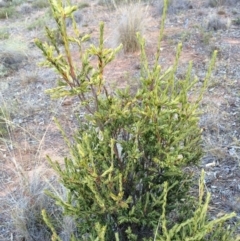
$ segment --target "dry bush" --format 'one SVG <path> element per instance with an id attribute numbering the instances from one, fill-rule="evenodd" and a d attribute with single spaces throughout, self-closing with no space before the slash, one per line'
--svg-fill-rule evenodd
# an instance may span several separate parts
<path id="1" fill-rule="evenodd" d="M 26 14 L 30 14 L 32 12 L 32 8 L 30 4 L 26 3 L 22 4 L 20 9 L 21 13 Z"/>
<path id="2" fill-rule="evenodd" d="M 225 30 L 227 29 L 229 24 L 227 20 L 223 19 L 218 15 L 215 14 L 210 16 L 207 22 L 207 29 L 210 30 L 216 31 L 219 30 Z"/>
<path id="3" fill-rule="evenodd" d="M 143 34 L 144 29 L 147 16 L 147 12 L 145 8 L 140 4 L 137 4 L 133 5 L 129 5 L 122 8 L 117 9 L 119 10 L 121 14 L 121 18 L 120 23 L 117 29 L 116 38 L 116 44 L 123 44 L 123 49 L 125 53 L 130 52 L 134 52 L 138 50 L 139 49 L 139 45 L 136 34 L 138 32 L 141 34 Z"/>
<path id="4" fill-rule="evenodd" d="M 27 56 L 26 54 L 27 50 L 27 46 L 25 42 L 19 41 L 16 39 L 10 39 L 3 42 L 5 43 L 1 45 L 0 48 L 0 66 L 4 66 L 7 72 L 8 72 L 11 70 L 17 70 L 25 64 L 27 60 Z"/>

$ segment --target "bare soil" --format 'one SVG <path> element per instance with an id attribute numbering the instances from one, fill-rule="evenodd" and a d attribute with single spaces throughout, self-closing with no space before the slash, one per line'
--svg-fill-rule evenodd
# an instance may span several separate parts
<path id="1" fill-rule="evenodd" d="M 203 129 L 203 138 L 205 154 L 198 169 L 194 169 L 197 174 L 202 167 L 206 172 L 206 189 L 212 193 L 210 211 L 213 218 L 233 211 L 237 213 L 238 218 L 232 221 L 233 226 L 240 216 L 240 25 L 235 24 L 240 17 L 240 0 L 232 6 L 228 5 L 211 8 L 203 1 L 192 1 L 191 5 L 168 15 L 164 37 L 162 43 L 161 64 L 164 68 L 169 66 L 174 59 L 177 43 L 183 40 L 183 49 L 180 66 L 178 70 L 178 77 L 184 76 L 189 61 L 193 61 L 193 74 L 199 76 L 199 87 L 202 83 L 212 54 L 215 49 L 219 50 L 216 66 L 207 91 L 202 102 L 202 115 L 200 124 Z M 32 8 L 32 0 L 17 7 L 17 16 L 0 20 L 0 30 L 5 29 L 9 32 L 9 39 L 0 39 L 0 105 L 8 114 L 8 135 L 4 137 L 0 145 L 0 240 L 14 240 L 14 230 L 8 230 L 5 223 L 9 222 L 5 207 L 1 207 L 1 203 L 10 194 L 16 192 L 20 178 L 19 172 L 31 176 L 34 170 L 39 169 L 48 170 L 48 178 L 54 176 L 46 160 L 46 155 L 50 155 L 53 160 L 62 160 L 67 154 L 67 149 L 62 137 L 52 118 L 55 117 L 59 120 L 63 128 L 71 138 L 77 126 L 75 115 L 85 115 L 79 110 L 77 100 L 73 98 L 57 100 L 52 100 L 44 91 L 55 86 L 58 78 L 53 70 L 40 67 L 39 64 L 43 59 L 41 52 L 33 43 L 34 38 L 44 38 L 44 31 L 42 26 L 29 30 L 30 24 L 46 16 L 47 8 L 42 9 Z M 78 11 L 81 17 L 78 24 L 83 33 L 90 33 L 94 44 L 98 39 L 98 29 L 99 21 L 105 21 L 105 44 L 109 47 L 116 46 L 115 40 L 116 30 L 121 18 L 120 12 L 98 4 L 97 1 L 89 1 L 89 6 Z M 106 70 L 105 75 L 110 89 L 123 88 L 130 84 L 133 88 L 138 86 L 139 62 L 140 53 L 125 53 L 121 52 L 116 59 Z M 150 5 L 146 11 L 146 24 L 144 33 L 148 58 L 153 59 L 156 50 L 156 46 L 161 17 L 160 11 L 156 5 Z M 227 29 L 208 30 L 208 22 L 213 13 L 220 20 L 227 24 Z M 55 23 L 51 20 L 47 22 L 53 27 Z"/>

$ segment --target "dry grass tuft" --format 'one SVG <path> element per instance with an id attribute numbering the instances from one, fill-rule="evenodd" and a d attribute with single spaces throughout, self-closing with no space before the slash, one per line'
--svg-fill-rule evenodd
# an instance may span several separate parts
<path id="1" fill-rule="evenodd" d="M 10 114 L 7 109 L 4 106 L 0 108 L 0 140 L 2 140 L 6 138 L 7 138 L 9 132 L 10 126 L 9 127 L 8 123 L 10 119 Z"/>
<path id="2" fill-rule="evenodd" d="M 18 195 L 14 196 L 11 212 L 11 218 L 15 232 L 16 232 L 19 238 L 29 241 L 36 240 L 50 240 L 51 234 L 50 230 L 48 229 L 41 216 L 41 210 L 46 209 L 49 213 L 54 214 L 53 205 L 52 200 L 44 193 L 44 189 L 48 188 L 48 184 L 40 179 L 40 173 L 35 173 L 31 179 L 26 181 L 22 183 L 18 191 Z"/>
<path id="3" fill-rule="evenodd" d="M 34 171 L 30 177 L 27 177 L 26 173 L 23 172 L 19 175 L 22 177 L 20 183 L 15 192 L 9 195 L 8 199 L 4 201 L 5 205 L 9 207 L 11 222 L 9 222 L 11 225 L 10 229 L 13 230 L 16 235 L 17 240 L 36 241 L 51 240 L 52 233 L 45 223 L 40 212 L 45 209 L 52 223 L 62 239 L 64 241 L 70 240 L 70 235 L 74 230 L 76 226 L 74 220 L 68 217 L 64 217 L 61 209 L 55 204 L 54 200 L 45 193 L 46 190 L 52 190 L 52 185 L 45 179 L 41 178 L 46 174 L 39 171 Z M 60 188 L 59 184 L 54 184 L 59 187 L 56 188 L 61 190 L 58 195 L 66 196 L 66 191 L 62 188 Z"/>
<path id="4" fill-rule="evenodd" d="M 226 124 L 229 117 L 227 113 L 220 110 L 219 107 L 213 104 L 208 103 L 204 114 L 202 115 L 200 125 L 202 126 L 204 130 L 203 135 L 204 147 L 206 155 L 204 159 L 218 162 L 224 160 L 229 157 L 229 153 L 226 147 L 230 143 L 232 138 L 230 132 L 230 126 Z"/>
<path id="5" fill-rule="evenodd" d="M 140 4 L 136 4 L 134 5 L 130 5 L 117 9 L 119 10 L 121 14 L 121 18 L 120 23 L 117 29 L 116 39 L 116 43 L 118 44 L 122 44 L 123 45 L 123 49 L 125 53 L 132 52 L 139 50 L 139 45 L 136 34 L 138 32 L 142 35 L 144 30 L 146 20 L 147 18 L 147 9 L 145 8 Z"/>

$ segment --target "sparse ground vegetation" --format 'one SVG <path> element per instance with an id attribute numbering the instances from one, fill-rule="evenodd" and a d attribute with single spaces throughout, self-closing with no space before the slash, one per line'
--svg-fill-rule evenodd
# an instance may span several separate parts
<path id="1" fill-rule="evenodd" d="M 10 34 L 9 35 L 9 30 L 5 28 L 1 28 L 3 29 L 0 29 L 0 40 L 3 40 L 8 39 Z"/>
<path id="2" fill-rule="evenodd" d="M 78 8 L 81 9 L 86 8 L 90 6 L 88 2 L 81 2 L 78 4 Z"/>
<path id="3" fill-rule="evenodd" d="M 0 137 L 2 140 L 8 136 L 9 130 L 8 130 L 10 127 L 8 123 L 8 122 L 10 119 L 10 117 L 8 112 L 3 106 L 0 110 Z"/>
<path id="4" fill-rule="evenodd" d="M 39 18 L 34 20 L 28 25 L 27 29 L 30 30 L 36 30 L 43 29 L 46 25 L 49 19 L 48 17 L 44 16 L 41 18 Z"/>
<path id="5" fill-rule="evenodd" d="M 61 206 L 55 204 L 52 198 L 45 194 L 44 190 L 47 189 L 66 204 L 70 203 L 68 190 L 60 185 L 58 177 L 46 160 L 46 155 L 50 156 L 53 161 L 60 160 L 60 167 L 64 166 L 64 157 L 69 156 L 69 152 L 52 117 L 57 117 L 71 144 L 76 140 L 74 135 L 87 114 L 79 105 L 78 98 L 70 96 L 57 100 L 51 100 L 44 90 L 54 88 L 56 82 L 63 83 L 52 70 L 38 66 L 44 59 L 32 40 L 36 38 L 47 41 L 43 28 L 47 25 L 53 30 L 60 51 L 64 48 L 64 42 L 51 17 L 48 0 L 31 1 L 15 0 L 10 1 L 0 0 L 0 108 L 0 240 L 5 241 L 49 241 L 53 231 L 48 225 L 52 223 L 60 239 L 64 241 L 70 241 L 73 233 L 79 240 L 90 240 L 89 236 L 80 234 L 75 217 L 63 215 Z M 189 61 L 193 60 L 191 78 L 192 81 L 196 75 L 199 78 L 194 88 L 188 94 L 187 100 L 194 103 L 198 91 L 202 88 L 205 74 L 213 51 L 218 50 L 216 65 L 200 106 L 201 117 L 199 123 L 202 133 L 202 146 L 204 153 L 198 167 L 186 166 L 183 171 L 194 176 L 198 181 L 201 167 L 205 170 L 204 185 L 206 193 L 211 192 L 211 200 L 206 195 L 202 196 L 203 186 L 199 189 L 195 181 L 188 193 L 192 200 L 185 198 L 176 203 L 176 208 L 164 214 L 168 221 L 166 228 L 162 218 L 159 222 L 159 232 L 154 239 L 166 241 L 169 234 L 171 239 L 182 241 L 186 239 L 186 234 L 198 234 L 197 229 L 189 231 L 189 225 L 178 228 L 178 237 L 173 235 L 174 226 L 185 221 L 189 223 L 201 221 L 202 230 L 210 229 L 209 222 L 221 219 L 218 225 L 213 228 L 214 232 L 200 241 L 226 241 L 239 240 L 240 230 L 239 222 L 240 218 L 240 131 L 240 66 L 239 61 L 240 49 L 239 32 L 240 4 L 239 0 L 231 0 L 175 1 L 171 0 L 169 6 L 163 40 L 160 47 L 161 51 L 159 62 L 162 67 L 162 74 L 174 62 L 177 44 L 184 40 L 180 66 L 175 73 L 176 83 L 182 83 L 186 76 Z M 87 33 L 92 37 L 82 45 L 82 51 L 76 50 L 77 40 L 70 50 L 73 59 L 76 63 L 76 68 L 82 68 L 81 56 L 90 44 L 98 45 L 99 41 L 98 25 L 100 21 L 105 21 L 104 47 L 110 48 L 122 42 L 124 48 L 116 56 L 115 60 L 104 71 L 104 77 L 109 95 L 116 97 L 115 90 L 120 89 L 122 96 L 126 96 L 125 89 L 130 84 L 130 103 L 137 91 L 142 85 L 140 79 L 141 65 L 139 61 L 140 50 L 134 31 L 142 32 L 146 39 L 146 56 L 149 61 L 149 66 L 153 67 L 162 15 L 163 1 L 125 1 L 99 0 L 87 1 L 73 0 L 79 10 L 75 14 L 79 40 Z M 168 196 L 171 200 L 172 191 L 168 190 L 162 200 L 163 205 L 168 205 L 171 201 L 164 202 Z M 104 230 L 104 224 L 91 229 L 94 235 Z M 72 21 L 68 17 L 67 22 L 69 34 L 73 33 Z M 91 64 L 97 68 L 97 57 L 91 56 Z M 128 231 L 128 238 L 134 240 L 134 229 Z M 45 223 L 40 213 L 41 209 L 46 209 Z M 83 143 L 83 138 L 77 138 L 78 143 L 74 151 Z M 235 212 L 236 216 L 225 222 L 231 212 Z M 158 215 L 164 216 L 162 205 Z M 112 201 L 119 193 L 113 192 Z M 122 150 L 123 158 L 129 155 Z M 131 125 L 127 125 L 126 131 L 130 130 Z M 205 220 L 198 217 L 207 215 Z M 227 229 L 222 229 L 224 222 Z M 130 145 L 123 148 L 134 148 Z M 97 155 L 103 154 L 103 149 Z"/>
<path id="6" fill-rule="evenodd" d="M 35 0 L 34 2 L 33 0 L 32 6 L 36 8 L 46 8 L 50 5 L 49 4 L 48 0 Z"/>
<path id="7" fill-rule="evenodd" d="M 0 19 L 5 19 L 14 17 L 16 13 L 16 8 L 13 6 L 8 6 L 10 7 L 6 7 L 0 8 Z"/>

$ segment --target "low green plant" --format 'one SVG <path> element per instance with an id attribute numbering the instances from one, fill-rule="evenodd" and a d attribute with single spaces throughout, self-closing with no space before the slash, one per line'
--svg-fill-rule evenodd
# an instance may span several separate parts
<path id="1" fill-rule="evenodd" d="M 210 31 L 206 31 L 205 29 L 201 28 L 199 30 L 199 36 L 198 34 L 199 41 L 205 45 L 209 45 L 211 41 L 211 39 L 213 35 L 214 34 Z"/>
<path id="2" fill-rule="evenodd" d="M 81 9 L 86 8 L 90 6 L 89 3 L 85 2 L 82 2 L 78 4 L 78 9 Z"/>
<path id="3" fill-rule="evenodd" d="M 16 12 L 16 10 L 15 6 L 10 6 L 6 7 L 0 8 L 0 19 L 5 19 L 10 18 L 14 16 Z"/>
<path id="4" fill-rule="evenodd" d="M 181 34 L 181 42 L 186 42 L 190 40 L 191 36 L 191 32 L 187 31 L 183 31 Z"/>
<path id="5" fill-rule="evenodd" d="M 9 131 L 9 127 L 7 123 L 10 118 L 9 114 L 5 108 L 0 108 L 0 138 L 3 139 L 1 138 L 6 138 L 6 135 L 7 137 Z"/>
<path id="6" fill-rule="evenodd" d="M 234 26 L 235 25 L 240 25 L 240 17 L 239 17 L 235 19 L 233 21 Z"/>
<path id="7" fill-rule="evenodd" d="M 36 8 L 45 8 L 49 7 L 49 3 L 48 0 L 36 0 L 32 2 L 32 6 Z"/>
<path id="8" fill-rule="evenodd" d="M 67 200 L 48 192 L 63 209 L 65 214 L 74 218 L 78 224 L 76 235 L 72 234 L 72 240 L 153 240 L 154 234 L 159 222 L 160 212 L 164 219 L 187 195 L 188 188 L 191 183 L 191 175 L 183 171 L 183 167 L 198 163 L 202 155 L 201 142 L 201 131 L 198 124 L 200 112 L 199 104 L 206 89 L 216 57 L 215 52 L 201 89 L 195 90 L 196 101 L 189 103 L 188 94 L 198 82 L 197 78 L 192 79 L 191 74 L 192 66 L 190 62 L 185 78 L 177 81 L 175 77 L 181 52 L 182 44 L 178 45 L 176 56 L 174 64 L 164 71 L 159 63 L 161 44 L 166 16 L 167 0 L 165 3 L 154 64 L 150 66 L 146 56 L 145 47 L 145 40 L 138 34 L 137 36 L 141 53 L 140 86 L 134 93 L 130 93 L 129 88 L 117 90 L 111 93 L 106 85 L 104 69 L 115 57 L 122 46 L 112 49 L 106 49 L 103 44 L 104 24 L 100 22 L 100 35 L 98 45 L 91 45 L 83 50 L 82 45 L 89 39 L 89 35 L 81 35 L 74 19 L 73 14 L 78 8 L 70 5 L 64 6 L 62 0 L 50 0 L 51 9 L 63 42 L 63 48 L 59 48 L 52 30 L 46 26 L 46 32 L 50 42 L 42 42 L 36 38 L 35 44 L 41 49 L 46 59 L 43 65 L 55 68 L 61 77 L 58 87 L 46 91 L 54 98 L 77 96 L 79 100 L 79 104 L 86 114 L 80 123 L 73 141 L 68 139 L 61 127 L 56 121 L 69 148 L 69 156 L 65 158 L 64 166 L 49 159 L 49 161 L 58 174 L 60 181 L 68 191 L 68 196 Z M 165 219 L 156 233 L 158 237 L 169 237 Z M 48 221 L 47 214 L 43 212 L 44 219 L 53 233 L 52 240 L 60 240 L 52 224 Z M 77 45 L 81 65 L 75 62 L 71 54 L 71 48 Z M 175 228 L 176 234 L 181 229 L 185 232 L 185 225 L 194 225 L 193 220 L 184 222 Z M 72 19 L 73 36 L 67 33 L 66 19 Z M 201 219 L 193 219 L 201 222 L 205 220 L 203 215 Z M 97 64 L 92 63 L 92 59 L 97 59 Z M 207 228 L 202 233 L 199 229 L 199 236 L 206 232 Z M 211 223 L 207 227 L 214 227 Z"/>
<path id="9" fill-rule="evenodd" d="M 46 14 L 44 17 L 40 18 L 37 19 L 31 22 L 27 27 L 28 30 L 40 29 L 44 28 L 49 20 L 49 18 Z"/>
<path id="10" fill-rule="evenodd" d="M 2 29 L 0 29 L 0 40 L 4 40 L 9 38 L 10 35 L 8 29 L 4 28 Z"/>

